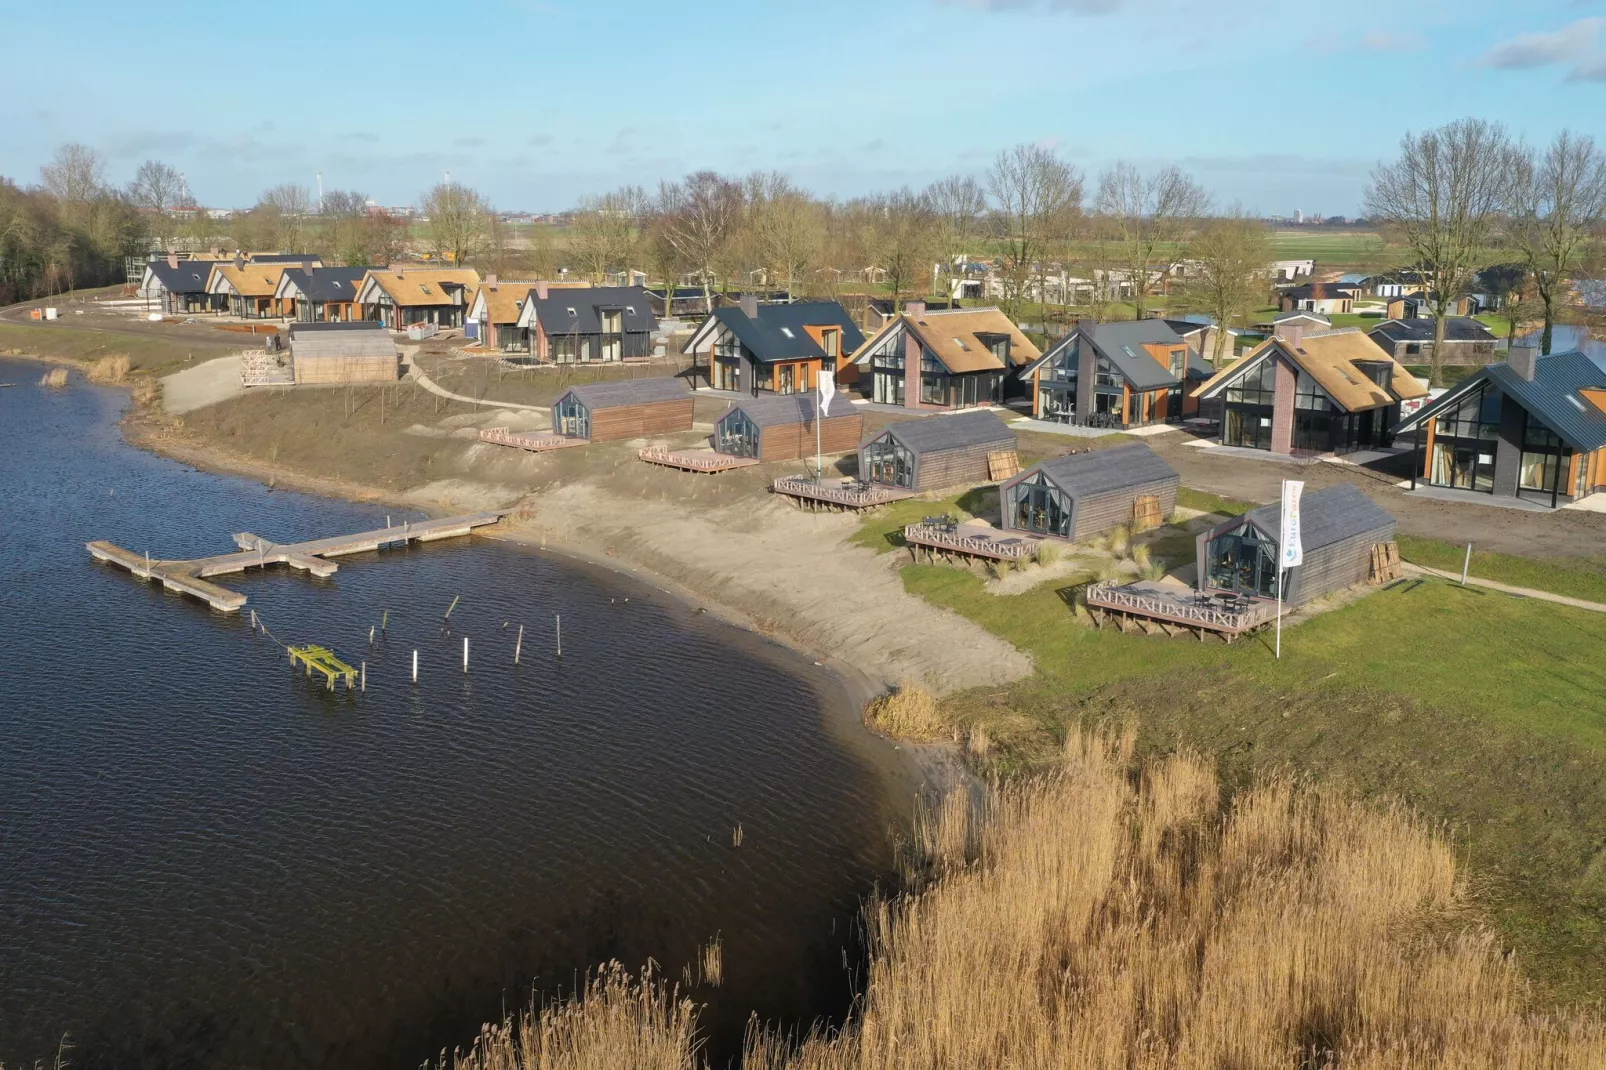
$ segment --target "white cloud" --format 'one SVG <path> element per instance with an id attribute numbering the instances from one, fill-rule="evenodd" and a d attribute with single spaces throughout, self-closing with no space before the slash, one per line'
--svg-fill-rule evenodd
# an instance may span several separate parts
<path id="1" fill-rule="evenodd" d="M 1606 26 L 1606 18 L 1591 17 L 1579 20 L 1557 31 L 1526 34 L 1494 46 L 1479 59 L 1480 65 L 1496 69 L 1515 70 L 1528 70 L 1554 66 L 1572 66 L 1568 80 L 1601 80 L 1606 77 L 1606 54 L 1600 51 L 1601 30 Z"/>

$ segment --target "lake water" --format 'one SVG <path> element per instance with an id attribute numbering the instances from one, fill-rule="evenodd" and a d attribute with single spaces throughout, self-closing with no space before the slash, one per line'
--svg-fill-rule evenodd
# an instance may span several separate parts
<path id="1" fill-rule="evenodd" d="M 38 388 L 39 365 L 0 360 L 0 437 L 0 975 L 0 1061 L 9 1066 L 48 1056 L 67 1033 L 75 1067 L 412 1067 L 538 991 L 568 990 L 585 967 L 615 956 L 633 968 L 650 957 L 674 974 L 715 933 L 724 942 L 725 987 L 697 989 L 718 1054 L 731 1049 L 749 1012 L 787 1024 L 843 1013 L 852 987 L 843 962 L 859 901 L 889 865 L 891 832 L 909 812 L 913 788 L 891 748 L 859 731 L 838 685 L 813 663 L 617 574 L 476 538 L 346 559 L 328 581 L 276 569 L 222 580 L 246 595 L 278 641 L 324 644 L 369 667 L 366 694 L 329 693 L 291 670 L 280 646 L 252 633 L 246 614 L 224 615 L 91 560 L 82 544 L 98 537 L 158 557 L 183 558 L 230 550 L 235 530 L 283 541 L 377 527 L 393 509 L 320 500 L 204 473 L 127 447 L 114 424 L 125 396 L 75 382 L 65 392 Z M 389 635 L 370 648 L 367 633 L 389 609 Z M 523 665 L 511 664 L 517 624 L 526 625 Z M 554 615 L 562 614 L 563 658 L 552 653 Z M 460 671 L 462 637 L 471 638 L 471 672 Z M 408 682 L 413 649 L 420 650 L 420 686 Z"/>

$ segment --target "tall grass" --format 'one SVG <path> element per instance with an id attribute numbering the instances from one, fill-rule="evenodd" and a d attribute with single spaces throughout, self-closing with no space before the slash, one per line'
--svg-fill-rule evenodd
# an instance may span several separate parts
<path id="1" fill-rule="evenodd" d="M 112 384 L 119 384 L 125 382 L 131 370 L 131 361 L 129 356 L 125 354 L 102 356 L 93 363 L 86 374 L 88 379 L 92 382 Z"/>
<path id="2" fill-rule="evenodd" d="M 68 384 L 69 374 L 66 368 L 56 367 L 45 373 L 40 380 L 40 385 L 52 388 L 65 388 Z"/>
<path id="3" fill-rule="evenodd" d="M 936 699 L 928 692 L 913 686 L 905 686 L 872 702 L 865 708 L 864 719 L 867 725 L 878 732 L 895 738 L 930 741 L 947 738 L 950 734 L 950 728 L 939 715 Z"/>
<path id="4" fill-rule="evenodd" d="M 799 1043 L 761 1029 L 750 1032 L 745 1070 L 891 1070 L 895 1068 L 1345 1068 L 1578 1067 L 1606 1065 L 1606 1027 L 1594 1017 L 1547 1017 L 1527 1012 L 1517 966 L 1468 913 L 1454 852 L 1442 833 L 1402 809 L 1379 809 L 1285 779 L 1271 779 L 1225 803 L 1212 763 L 1191 753 L 1135 765 L 1131 736 L 1072 731 L 1059 769 L 1043 778 L 994 790 L 979 811 L 957 793 L 920 830 L 931 884 L 904 900 L 872 903 L 866 915 L 874 946 L 866 986 L 853 1019 L 837 1033 L 813 1035 Z M 577 1001 L 532 1011 L 483 1034 L 473 1053 L 450 1063 L 458 1067 L 696 1067 L 693 1015 L 651 979 L 632 984 L 612 967 Z M 544 1045 L 529 1059 L 531 1037 Z"/>

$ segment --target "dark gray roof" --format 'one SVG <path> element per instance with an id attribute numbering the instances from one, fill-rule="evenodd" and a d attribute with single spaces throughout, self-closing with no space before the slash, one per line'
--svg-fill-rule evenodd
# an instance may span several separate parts
<path id="1" fill-rule="evenodd" d="M 148 266 L 154 277 L 168 292 L 182 294 L 204 293 L 213 262 L 195 261 L 181 261 L 175 266 L 170 265 L 164 260 L 151 262 Z"/>
<path id="2" fill-rule="evenodd" d="M 253 254 L 247 257 L 247 263 L 266 264 L 301 263 L 323 260 L 320 254 L 310 253 L 301 254 L 285 253 L 265 254 Z"/>
<path id="3" fill-rule="evenodd" d="M 977 410 L 957 414 L 932 416 L 893 424 L 884 432 L 914 453 L 926 453 L 990 443 L 1015 445 L 1015 435 L 996 414 L 989 410 Z"/>
<path id="4" fill-rule="evenodd" d="M 760 427 L 806 423 L 814 420 L 818 405 L 818 396 L 815 391 L 789 395 L 769 395 L 737 403 L 726 413 L 721 416 L 721 420 L 738 411 L 744 413 L 751 422 Z M 834 395 L 825 413 L 827 419 L 858 415 L 858 408 L 839 393 Z"/>
<path id="5" fill-rule="evenodd" d="M 1134 443 L 1107 449 L 1049 459 L 1023 473 L 1017 480 L 1024 479 L 1039 470 L 1055 484 L 1074 497 L 1099 494 L 1155 482 L 1180 479 L 1176 470 L 1145 444 Z"/>
<path id="6" fill-rule="evenodd" d="M 572 388 L 557 400 L 573 395 L 592 411 L 608 408 L 688 398 L 690 394 L 682 381 L 672 376 L 593 383 Z"/>
<path id="7" fill-rule="evenodd" d="M 1469 390 L 1481 382 L 1490 382 L 1554 432 L 1576 451 L 1584 452 L 1606 447 L 1606 414 L 1578 392 L 1583 389 L 1606 389 L 1606 371 L 1582 353 L 1577 351 L 1538 357 L 1534 381 L 1525 380 L 1504 363 L 1488 365 L 1400 424 L 1398 430 L 1409 429 L 1453 406 Z"/>
<path id="8" fill-rule="evenodd" d="M 316 267 L 309 270 L 300 267 L 286 269 L 285 274 L 307 300 L 321 302 L 354 302 L 361 281 L 369 269 L 361 267 Z"/>
<path id="9" fill-rule="evenodd" d="M 356 320 L 345 322 L 293 322 L 288 325 L 288 332 L 292 338 L 298 335 L 366 331 L 387 331 L 385 325 L 377 321 Z"/>
<path id="10" fill-rule="evenodd" d="M 1380 335 L 1394 342 L 1410 342 L 1433 341 L 1435 332 L 1435 325 L 1432 319 L 1388 320 L 1367 331 L 1371 335 Z M 1467 317 L 1448 317 L 1446 323 L 1446 341 L 1492 341 L 1496 337 L 1487 326 L 1478 320 Z"/>
<path id="11" fill-rule="evenodd" d="M 803 327 L 808 326 L 835 326 L 841 329 L 841 354 L 846 357 L 864 344 L 862 333 L 844 308 L 835 301 L 759 304 L 757 320 L 752 319 L 739 307 L 719 308 L 712 313 L 713 317 L 726 326 L 759 361 L 770 362 L 788 359 L 824 358 L 824 351 Z"/>
<path id="12" fill-rule="evenodd" d="M 657 326 L 647 291 L 642 287 L 580 287 L 582 288 L 550 290 L 548 298 L 531 297 L 537 318 L 548 335 L 600 333 L 602 328 L 600 316 L 602 310 L 618 310 L 623 312 L 622 320 L 624 332 L 652 332 Z"/>
<path id="13" fill-rule="evenodd" d="M 1307 553 L 1361 534 L 1380 530 L 1394 524 L 1396 519 L 1353 484 L 1341 483 L 1330 487 L 1304 494 L 1300 503 L 1301 543 L 1303 550 Z M 1281 508 L 1279 502 L 1252 509 L 1245 517 L 1263 532 L 1276 538 L 1280 528 Z M 1235 521 L 1221 526 L 1232 527 Z"/>
<path id="14" fill-rule="evenodd" d="M 1180 345 L 1186 342 L 1164 319 L 1147 319 L 1080 326 L 1051 347 L 1040 359 L 1022 369 L 1020 376 L 1025 377 L 1036 367 L 1055 360 L 1080 337 L 1089 338 L 1100 355 L 1105 357 L 1135 390 L 1150 390 L 1177 385 L 1179 381 L 1141 348 L 1143 344 Z M 1190 348 L 1187 365 L 1187 378 L 1207 378 L 1214 372 L 1208 363 Z"/>

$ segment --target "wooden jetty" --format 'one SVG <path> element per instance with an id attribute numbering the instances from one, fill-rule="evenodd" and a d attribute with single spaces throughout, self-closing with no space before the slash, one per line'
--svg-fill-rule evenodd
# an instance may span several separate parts
<path id="1" fill-rule="evenodd" d="M 481 441 L 522 449 L 533 452 L 546 452 L 557 449 L 587 445 L 589 440 L 582 438 L 553 433 L 528 432 L 524 433 L 512 432 L 505 427 L 483 429 L 478 433 Z"/>
<path id="2" fill-rule="evenodd" d="M 293 667 L 301 664 L 309 678 L 315 670 L 326 678 L 327 689 L 333 690 L 337 679 L 343 678 L 348 691 L 354 689 L 359 670 L 342 660 L 329 648 L 309 645 L 286 647 Z"/>
<path id="3" fill-rule="evenodd" d="M 714 474 L 735 469 L 757 465 L 759 460 L 720 453 L 710 450 L 696 450 L 678 451 L 658 446 L 638 450 L 638 458 L 646 462 L 691 472 Z"/>
<path id="4" fill-rule="evenodd" d="M 144 579 L 160 581 L 165 588 L 202 599 L 215 609 L 234 613 L 246 604 L 247 597 L 211 582 L 208 578 L 282 563 L 324 578 L 339 568 L 329 558 L 466 535 L 475 528 L 499 522 L 503 512 L 488 512 L 384 527 L 359 533 L 281 545 L 247 532 L 234 535 L 239 552 L 189 560 L 153 559 L 102 540 L 85 544 L 94 559 L 119 566 Z"/>
<path id="5" fill-rule="evenodd" d="M 777 479 L 772 483 L 772 492 L 790 497 L 800 508 L 836 510 L 862 510 L 915 496 L 913 491 L 874 484 L 868 484 L 849 479 L 839 482 L 822 482 L 802 476 L 790 476 Z"/>
<path id="6" fill-rule="evenodd" d="M 983 524 L 954 525 L 924 522 L 905 526 L 904 539 L 917 563 L 923 552 L 932 563 L 939 559 L 975 559 L 1008 562 L 1018 562 L 1032 558 L 1043 540 L 1002 531 Z"/>
<path id="7" fill-rule="evenodd" d="M 1208 634 L 1219 635 L 1227 644 L 1266 625 L 1276 618 L 1276 606 L 1273 600 L 1211 595 L 1184 588 L 1172 588 L 1155 581 L 1124 584 L 1106 582 L 1093 584 L 1086 589 L 1085 604 L 1096 626 L 1113 625 L 1123 632 L 1132 631 L 1144 634 L 1193 635 L 1203 642 Z"/>

